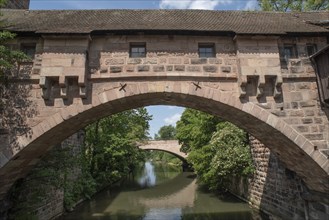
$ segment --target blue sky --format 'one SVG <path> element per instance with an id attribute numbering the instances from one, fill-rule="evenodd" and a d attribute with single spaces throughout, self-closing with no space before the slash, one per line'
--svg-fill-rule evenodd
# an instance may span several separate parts
<path id="1" fill-rule="evenodd" d="M 53 9 L 196 9 L 219 10 L 253 10 L 257 8 L 257 0 L 145 0 L 141 1 L 133 0 L 60 0 L 30 0 L 30 9 L 34 10 Z M 175 125 L 185 108 L 170 106 L 152 106 L 147 108 L 149 113 L 153 115 L 153 119 L 150 123 L 150 136 L 154 138 L 154 134 L 158 132 L 159 128 L 164 125 Z"/>
<path id="2" fill-rule="evenodd" d="M 257 8 L 257 0 L 144 0 L 140 1 L 134 0 L 30 0 L 30 8 L 33 9 L 161 9 L 196 9 L 219 10 L 252 10 Z"/>

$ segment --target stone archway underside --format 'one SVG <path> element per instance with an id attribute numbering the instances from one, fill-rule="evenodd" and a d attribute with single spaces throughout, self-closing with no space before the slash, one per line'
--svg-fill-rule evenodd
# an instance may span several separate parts
<path id="1" fill-rule="evenodd" d="M 329 164 L 327 158 L 314 148 L 313 144 L 281 119 L 255 104 L 250 102 L 243 103 L 235 92 L 223 91 L 214 87 L 201 84 L 197 85 L 190 81 L 172 81 L 161 80 L 148 82 L 142 81 L 127 82 L 124 87 L 118 82 L 108 82 L 98 85 L 94 82 L 92 92 L 84 102 L 75 102 L 44 118 L 42 122 L 33 127 L 28 135 L 20 136 L 17 141 L 19 149 L 14 153 L 10 159 L 0 170 L 0 195 L 4 195 L 14 182 L 19 178 L 24 176 L 47 150 L 90 123 L 106 116 L 130 109 L 151 105 L 177 105 L 197 109 L 220 117 L 231 122 L 244 129 L 258 139 L 278 155 L 288 168 L 296 172 L 305 182 L 310 189 L 322 192 L 328 192 L 329 186 L 328 176 L 329 170 Z"/>

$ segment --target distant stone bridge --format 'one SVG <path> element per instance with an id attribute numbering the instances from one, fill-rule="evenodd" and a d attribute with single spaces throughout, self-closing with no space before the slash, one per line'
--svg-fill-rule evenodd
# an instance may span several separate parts
<path id="1" fill-rule="evenodd" d="M 145 150 L 154 150 L 163 151 L 172 154 L 185 161 L 188 155 L 188 154 L 185 153 L 180 151 L 181 146 L 177 140 L 161 140 L 157 141 L 149 141 L 145 144 L 140 145 L 139 148 Z"/>

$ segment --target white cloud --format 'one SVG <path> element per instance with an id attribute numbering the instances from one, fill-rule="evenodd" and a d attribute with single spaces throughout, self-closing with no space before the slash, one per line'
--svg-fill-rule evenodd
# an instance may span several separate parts
<path id="1" fill-rule="evenodd" d="M 175 126 L 177 121 L 179 121 L 181 117 L 181 114 L 177 113 L 173 115 L 164 119 L 165 124 L 169 125 L 173 125 Z"/>
<path id="2" fill-rule="evenodd" d="M 217 6 L 221 4 L 224 5 L 231 4 L 234 2 L 231 0 L 178 0 L 161 0 L 160 3 L 160 8 L 163 9 L 199 9 L 214 10 Z"/>
<path id="3" fill-rule="evenodd" d="M 247 1 L 247 2 L 243 10 L 254 10 L 258 8 L 258 2 L 255 0 L 251 0 Z"/>

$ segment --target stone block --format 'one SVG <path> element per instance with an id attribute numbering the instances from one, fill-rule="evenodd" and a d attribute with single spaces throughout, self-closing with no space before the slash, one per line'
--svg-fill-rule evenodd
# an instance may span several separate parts
<path id="1" fill-rule="evenodd" d="M 150 70 L 150 66 L 146 65 L 139 65 L 137 68 L 138 72 L 148 72 Z"/>
<path id="2" fill-rule="evenodd" d="M 183 65 L 175 65 L 174 68 L 174 70 L 180 72 L 185 71 L 185 66 Z"/>
<path id="3" fill-rule="evenodd" d="M 45 76 L 57 76 L 62 75 L 63 71 L 64 68 L 62 67 L 42 67 L 40 73 L 40 75 Z"/>
<path id="4" fill-rule="evenodd" d="M 293 73 L 304 73 L 305 72 L 304 67 L 300 66 L 294 66 L 290 67 L 290 72 Z"/>
<path id="5" fill-rule="evenodd" d="M 193 65 L 202 64 L 207 64 L 207 59 L 205 58 L 192 58 L 191 61 L 192 66 Z"/>
<path id="6" fill-rule="evenodd" d="M 118 73 L 122 72 L 122 66 L 110 66 L 110 73 Z"/>
<path id="7" fill-rule="evenodd" d="M 168 64 L 182 64 L 182 59 L 180 58 L 169 58 L 168 60 Z"/>
<path id="8" fill-rule="evenodd" d="M 208 58 L 209 64 L 222 64 L 222 60 L 217 58 Z"/>
<path id="9" fill-rule="evenodd" d="M 306 134 L 304 135 L 307 139 L 312 140 L 323 140 L 323 134 L 321 133 L 315 134 L 317 133 L 313 134 Z"/>
<path id="10" fill-rule="evenodd" d="M 157 64 L 158 62 L 157 58 L 148 58 L 144 59 L 144 60 L 143 64 Z"/>
<path id="11" fill-rule="evenodd" d="M 173 66 L 169 65 L 171 66 L 166 66 L 166 71 L 170 71 L 168 72 L 173 71 Z"/>
<path id="12" fill-rule="evenodd" d="M 306 133 L 309 132 L 309 127 L 307 126 L 298 126 L 296 127 L 297 131 L 298 131 L 302 133 Z"/>
<path id="13" fill-rule="evenodd" d="M 315 115 L 314 110 L 309 110 L 311 109 L 307 110 L 304 111 L 306 117 L 307 116 L 314 116 Z"/>
<path id="14" fill-rule="evenodd" d="M 142 63 L 142 59 L 140 58 L 129 58 L 127 62 L 127 64 L 141 64 Z"/>
<path id="15" fill-rule="evenodd" d="M 205 72 L 216 73 L 218 71 L 218 67 L 216 66 L 203 66 L 203 71 Z"/>
<path id="16" fill-rule="evenodd" d="M 303 118 L 301 119 L 303 124 L 312 124 L 313 123 L 313 119 L 311 118 Z"/>
<path id="17" fill-rule="evenodd" d="M 187 66 L 187 71 L 190 72 L 201 72 L 201 66 Z"/>
<path id="18" fill-rule="evenodd" d="M 103 74 L 108 72 L 108 67 L 106 66 L 102 66 L 100 69 L 100 73 Z"/>
<path id="19" fill-rule="evenodd" d="M 226 73 L 230 73 L 231 71 L 231 67 L 229 66 L 222 66 L 221 68 L 221 72 Z"/>
<path id="20" fill-rule="evenodd" d="M 131 65 L 127 65 L 126 67 L 125 65 L 125 71 L 128 72 L 135 72 L 135 66 Z"/>
<path id="21" fill-rule="evenodd" d="M 304 101 L 299 103 L 301 107 L 313 107 L 317 104 L 313 101 Z"/>
<path id="22" fill-rule="evenodd" d="M 298 92 L 291 92 L 289 93 L 290 97 L 290 100 L 294 102 L 298 101 L 302 101 L 303 100 L 302 93 Z"/>
<path id="23" fill-rule="evenodd" d="M 109 59 L 106 59 L 105 61 L 105 65 L 123 65 L 125 62 L 126 61 L 122 58 L 113 58 Z"/>
<path id="24" fill-rule="evenodd" d="M 165 70 L 164 66 L 162 65 L 156 65 L 158 66 L 153 66 L 153 71 L 156 72 L 164 72 Z"/>

